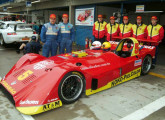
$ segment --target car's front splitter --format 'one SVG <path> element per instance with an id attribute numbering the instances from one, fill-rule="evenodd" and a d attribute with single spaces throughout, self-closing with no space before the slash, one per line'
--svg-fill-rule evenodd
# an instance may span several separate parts
<path id="1" fill-rule="evenodd" d="M 59 107 L 63 105 L 62 104 L 61 100 L 57 100 L 59 101 L 56 101 L 46 104 L 38 106 L 26 107 L 16 107 L 17 110 L 23 114 L 29 115 L 33 115 L 48 111 L 49 110 L 51 110 Z"/>

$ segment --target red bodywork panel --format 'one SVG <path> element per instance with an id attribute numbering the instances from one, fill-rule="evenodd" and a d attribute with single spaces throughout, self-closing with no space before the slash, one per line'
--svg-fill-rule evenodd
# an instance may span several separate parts
<path id="1" fill-rule="evenodd" d="M 155 47 L 151 46 L 145 46 L 140 50 L 138 55 L 125 58 L 120 57 L 113 52 L 118 44 L 117 42 L 111 42 L 112 48 L 111 46 L 111 51 L 106 52 L 101 50 L 92 50 L 86 49 L 88 50 L 83 51 L 88 54 L 87 56 L 78 58 L 79 57 L 75 57 L 73 53 L 54 56 L 55 57 L 46 58 L 40 55 L 34 54 L 27 54 L 22 57 L 13 67 L 7 74 L 3 79 L 1 83 L 8 91 L 12 95 L 15 102 L 15 107 L 23 107 L 41 105 L 47 104 L 51 102 L 59 100 L 58 91 L 58 87 L 64 75 L 71 71 L 75 71 L 79 72 L 84 75 L 86 82 L 86 90 L 91 89 L 92 79 L 98 79 L 98 89 L 106 85 L 110 82 L 131 71 L 141 67 L 141 65 L 135 66 L 135 61 L 144 58 L 148 54 L 154 57 L 155 53 Z M 77 63 L 81 63 L 81 66 L 77 66 L 76 62 Z M 141 46 L 138 47 L 141 48 Z"/>

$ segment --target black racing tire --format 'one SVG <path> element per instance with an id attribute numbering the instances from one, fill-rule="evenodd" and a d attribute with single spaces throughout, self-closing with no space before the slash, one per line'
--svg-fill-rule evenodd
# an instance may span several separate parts
<path id="1" fill-rule="evenodd" d="M 61 101 L 65 104 L 69 104 L 74 102 L 78 100 L 81 96 L 83 92 L 85 85 L 85 79 L 83 75 L 81 73 L 77 72 L 70 72 L 66 74 L 61 81 L 58 88 L 58 94 Z"/>
<path id="2" fill-rule="evenodd" d="M 146 55 L 143 60 L 141 69 L 141 73 L 142 75 L 146 75 L 150 70 L 152 65 L 152 57 L 150 55 Z"/>
<path id="3" fill-rule="evenodd" d="M 4 39 L 2 35 L 0 35 L 0 42 L 1 46 L 6 46 L 6 42 L 5 44 Z"/>

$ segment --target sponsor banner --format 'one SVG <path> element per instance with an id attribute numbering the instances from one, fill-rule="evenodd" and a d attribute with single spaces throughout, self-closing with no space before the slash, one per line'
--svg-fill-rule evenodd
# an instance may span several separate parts
<path id="1" fill-rule="evenodd" d="M 144 12 L 144 5 L 136 5 L 136 12 Z"/>
<path id="2" fill-rule="evenodd" d="M 76 9 L 75 14 L 76 18 L 75 16 L 75 23 L 76 25 L 87 26 L 93 26 L 94 22 L 94 7 L 92 7 L 90 8 Z"/>

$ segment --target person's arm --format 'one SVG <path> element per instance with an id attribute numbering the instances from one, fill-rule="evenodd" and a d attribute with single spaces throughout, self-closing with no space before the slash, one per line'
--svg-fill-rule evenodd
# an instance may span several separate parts
<path id="1" fill-rule="evenodd" d="M 46 29 L 45 25 L 43 25 L 41 31 L 40 37 L 42 42 L 45 43 L 46 41 L 46 35 L 47 27 Z"/>
<path id="2" fill-rule="evenodd" d="M 94 37 L 95 35 L 95 23 L 93 26 L 93 31 L 92 29 L 93 35 Z"/>
<path id="3" fill-rule="evenodd" d="M 146 30 L 146 40 L 148 36 L 148 28 L 147 30 L 148 26 L 147 25 Z"/>
<path id="4" fill-rule="evenodd" d="M 144 31 L 144 39 L 147 39 L 147 33 L 148 35 L 147 31 L 148 33 L 147 29 L 147 25 Z"/>
<path id="5" fill-rule="evenodd" d="M 71 39 L 73 43 L 75 40 L 75 36 L 74 27 L 72 27 L 71 32 Z"/>
<path id="6" fill-rule="evenodd" d="M 58 34 L 57 39 L 59 45 L 61 41 L 61 27 L 58 32 Z"/>
<path id="7" fill-rule="evenodd" d="M 164 30 L 162 26 L 159 31 L 160 41 L 158 42 L 162 42 L 162 40 L 164 37 Z"/>
<path id="8" fill-rule="evenodd" d="M 118 36 L 119 36 L 120 30 L 119 26 L 118 24 L 117 35 Z"/>
<path id="9" fill-rule="evenodd" d="M 107 29 L 107 25 L 106 23 L 105 30 L 105 35 L 106 37 L 108 32 Z"/>

